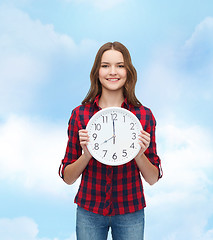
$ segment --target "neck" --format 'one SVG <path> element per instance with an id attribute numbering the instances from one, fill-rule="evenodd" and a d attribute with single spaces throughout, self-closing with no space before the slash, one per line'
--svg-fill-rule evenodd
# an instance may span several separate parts
<path id="1" fill-rule="evenodd" d="M 116 91 L 114 92 L 102 92 L 99 102 L 99 106 L 103 109 L 103 108 L 112 107 L 121 107 L 122 104 L 124 100 L 123 91 L 118 92 Z"/>

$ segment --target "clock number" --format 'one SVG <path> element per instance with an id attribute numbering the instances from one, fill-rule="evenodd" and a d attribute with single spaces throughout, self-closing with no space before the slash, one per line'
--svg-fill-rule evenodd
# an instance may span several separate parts
<path id="1" fill-rule="evenodd" d="M 130 148 L 134 148 L 132 149 L 136 148 L 134 146 L 134 142 L 133 142 L 130 147 Z"/>
<path id="2" fill-rule="evenodd" d="M 95 143 L 94 148 L 95 150 L 99 150 L 99 144 L 97 143 Z"/>
<path id="3" fill-rule="evenodd" d="M 100 131 L 101 129 L 101 124 L 99 123 L 96 124 L 95 122 L 95 130 Z"/>
<path id="4" fill-rule="evenodd" d="M 94 138 L 94 142 L 96 140 L 97 136 L 97 134 L 95 133 L 93 133 L 92 136 Z"/>
<path id="5" fill-rule="evenodd" d="M 126 157 L 127 155 L 127 150 L 125 149 L 124 148 L 122 157 Z"/>
<path id="6" fill-rule="evenodd" d="M 132 140 L 135 140 L 136 138 L 136 133 L 132 133 L 133 137 L 132 136 Z"/>
<path id="7" fill-rule="evenodd" d="M 111 116 L 112 116 L 112 120 L 117 120 L 117 113 L 112 113 Z"/>
<path id="8" fill-rule="evenodd" d="M 104 154 L 103 157 L 105 157 L 107 153 L 107 150 L 103 150 Z"/>
<path id="9" fill-rule="evenodd" d="M 113 160 L 116 160 L 117 158 L 117 156 L 115 152 L 112 157 Z"/>
<path id="10" fill-rule="evenodd" d="M 103 123 L 107 123 L 108 121 L 108 116 L 102 116 L 103 120 Z"/>
<path id="11" fill-rule="evenodd" d="M 134 123 L 130 123 L 131 127 L 130 130 L 134 130 L 135 123 L 134 125 Z"/>
<path id="12" fill-rule="evenodd" d="M 125 124 L 126 117 L 124 114 L 123 117 L 124 122 Z"/>

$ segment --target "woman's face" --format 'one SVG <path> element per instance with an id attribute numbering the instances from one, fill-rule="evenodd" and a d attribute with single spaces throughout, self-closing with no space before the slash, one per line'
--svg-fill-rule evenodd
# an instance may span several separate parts
<path id="1" fill-rule="evenodd" d="M 99 71 L 99 79 L 102 86 L 102 91 L 104 90 L 113 91 L 117 91 L 122 90 L 123 87 L 127 79 L 127 71 L 124 65 L 124 61 L 123 54 L 120 52 L 116 50 L 111 49 L 104 52 L 101 59 L 101 65 Z"/>

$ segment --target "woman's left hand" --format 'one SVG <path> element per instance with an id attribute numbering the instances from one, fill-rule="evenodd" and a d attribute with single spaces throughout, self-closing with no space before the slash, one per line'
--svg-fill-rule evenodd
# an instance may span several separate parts
<path id="1" fill-rule="evenodd" d="M 141 130 L 141 134 L 139 134 L 139 143 L 141 147 L 140 151 L 139 152 L 136 157 L 136 158 L 141 156 L 146 150 L 149 146 L 150 142 L 150 134 L 147 132 L 143 130 Z"/>

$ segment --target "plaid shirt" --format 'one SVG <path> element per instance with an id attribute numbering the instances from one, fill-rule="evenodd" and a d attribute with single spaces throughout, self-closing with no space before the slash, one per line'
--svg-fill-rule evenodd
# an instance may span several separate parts
<path id="1" fill-rule="evenodd" d="M 123 165 L 117 166 L 111 166 L 105 165 L 92 158 L 83 172 L 79 189 L 74 201 L 81 207 L 91 212 L 109 216 L 134 212 L 140 210 L 146 206 L 143 190 L 143 187 L 140 172 L 134 159 L 133 160 Z M 59 174 L 61 178 L 64 178 L 64 170 L 67 165 L 76 161 L 82 155 L 82 150 L 79 141 L 78 131 L 81 129 L 85 129 L 89 120 L 95 113 L 101 109 L 98 104 L 99 100 L 99 96 L 98 95 L 93 103 L 79 106 L 73 110 L 69 121 L 68 134 L 68 142 L 64 159 L 62 161 L 59 170 Z M 151 141 L 149 146 L 145 153 L 147 157 L 159 170 L 159 179 L 162 175 L 160 160 L 156 152 L 155 133 L 155 126 L 156 124 L 155 119 L 150 110 L 144 106 L 138 107 L 128 104 L 126 98 L 121 107 L 128 109 L 138 117 L 145 131 L 149 132 L 151 136 Z"/>

